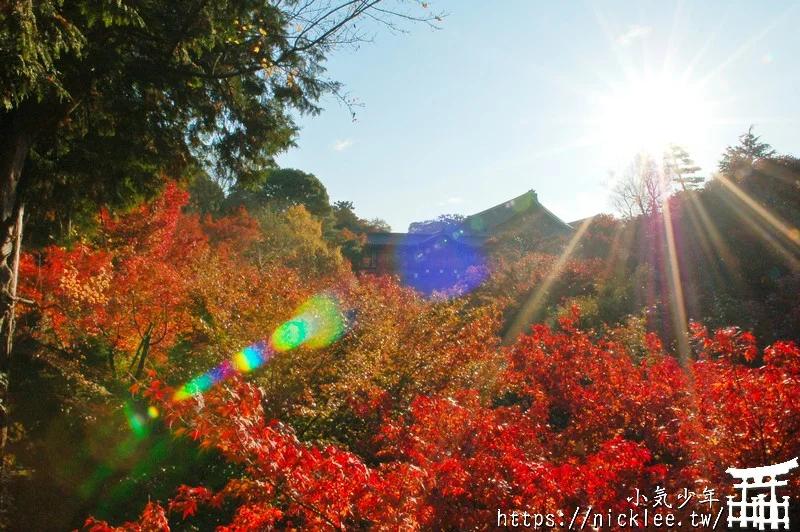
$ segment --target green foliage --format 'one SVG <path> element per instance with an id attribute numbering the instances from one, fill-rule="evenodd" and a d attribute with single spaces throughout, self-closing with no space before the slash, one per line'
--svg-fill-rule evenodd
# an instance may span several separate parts
<path id="1" fill-rule="evenodd" d="M 343 271 L 344 263 L 340 251 L 324 240 L 322 223 L 317 219 L 302 205 L 290 206 L 286 211 L 278 211 L 263 209 L 257 212 L 255 216 L 263 235 L 263 240 L 254 250 L 259 264 L 267 263 L 278 264 L 298 269 L 314 277 L 334 276 Z"/>
<path id="2" fill-rule="evenodd" d="M 162 2 L 28 0 L 0 4 L 0 136 L 7 140 L 10 149 L 0 152 L 1 196 L 13 204 L 18 180 L 28 203 L 43 203 L 34 214 L 69 219 L 87 210 L 85 203 L 129 207 L 160 189 L 160 173 L 176 178 L 198 165 L 224 183 L 257 184 L 263 169 L 274 166 L 273 156 L 291 146 L 297 130 L 291 112 L 317 113 L 319 97 L 328 92 L 338 96 L 340 85 L 325 77 L 324 57 L 335 49 L 356 45 L 364 36 L 361 19 L 393 26 L 395 17 L 432 24 L 438 16 L 423 9 L 418 16 L 395 2 L 328 5 L 323 2 L 282 2 L 247 0 L 227 0 Z"/>
<path id="3" fill-rule="evenodd" d="M 373 233 L 374 232 L 391 232 L 392 229 L 388 222 L 383 219 L 379 218 L 374 218 L 367 221 Z"/>
<path id="4" fill-rule="evenodd" d="M 699 303 L 706 309 L 700 318 L 707 318 L 711 326 L 729 323 L 750 327 L 768 342 L 780 338 L 800 339 L 800 334 L 793 324 L 797 323 L 795 308 L 785 297 L 796 284 L 797 267 L 800 262 L 800 234 L 796 229 L 800 223 L 800 195 L 796 184 L 800 175 L 800 161 L 791 157 L 774 157 L 751 162 L 743 159 L 738 162 L 732 178 L 721 175 L 711 181 L 697 202 L 682 203 L 679 211 L 686 222 L 685 228 L 698 234 L 688 242 L 693 246 L 683 256 L 687 261 L 686 270 L 692 274 L 692 284 L 701 296 Z"/>
<path id="5" fill-rule="evenodd" d="M 719 162 L 718 167 L 719 171 L 726 174 L 733 172 L 739 164 L 750 165 L 761 160 L 770 158 L 774 156 L 776 152 L 769 144 L 760 142 L 760 137 L 754 135 L 753 130 L 755 126 L 751 125 L 746 133 L 742 134 L 739 138 L 739 144 L 736 146 L 728 146 L 725 152 Z"/>
<path id="6" fill-rule="evenodd" d="M 228 209 L 242 205 L 252 212 L 256 212 L 259 208 L 266 208 L 276 210 L 286 210 L 294 206 L 304 206 L 307 211 L 320 219 L 327 219 L 332 213 L 326 188 L 318 178 L 312 174 L 294 169 L 275 169 L 258 172 L 258 182 L 249 186 L 236 186 L 227 199 Z"/>
<path id="7" fill-rule="evenodd" d="M 390 232 L 391 228 L 385 220 L 378 218 L 367 220 L 359 217 L 355 214 L 353 202 L 349 201 L 338 201 L 333 204 L 332 210 L 333 220 L 333 229 L 341 231 L 345 230 L 357 235 L 366 233 L 377 232 Z"/>
<path id="8" fill-rule="evenodd" d="M 176 439 L 160 421 L 150 419 L 147 413 L 147 404 L 125 392 L 88 402 L 72 380 L 66 378 L 41 358 L 22 356 L 14 358 L 14 394 L 19 397 L 36 397 L 36 401 L 18 401 L 15 413 L 16 427 L 25 427 L 24 440 L 12 443 L 15 465 L 9 487 L 19 505 L 25 505 L 25 512 L 18 505 L 3 522 L 10 530 L 72 530 L 84 526 L 86 508 L 92 508 L 102 517 L 132 519 L 139 513 L 139 501 L 151 496 L 163 499 L 170 497 L 175 486 L 187 481 L 222 487 L 227 478 L 240 472 L 240 467 L 227 463 L 216 453 L 204 452 L 191 442 Z M 205 529 L 213 528 L 222 513 L 211 514 L 198 525 Z M 139 434 L 131 430 L 131 415 L 140 415 L 145 421 Z M 20 353 L 26 354 L 24 341 L 19 344 Z"/>
<path id="9" fill-rule="evenodd" d="M 352 232 L 358 232 L 361 227 L 361 219 L 355 214 L 353 201 L 336 201 L 333 205 L 334 228 L 339 229 L 347 229 Z"/>
<path id="10" fill-rule="evenodd" d="M 626 319 L 629 315 L 636 314 L 653 301 L 647 301 L 646 292 L 648 280 L 652 275 L 652 270 L 647 264 L 640 264 L 633 271 L 629 271 L 622 265 L 617 266 L 618 270 L 601 280 L 597 289 L 598 309 L 598 321 L 594 323 L 595 327 L 601 324 L 612 325 L 618 323 Z"/>
<path id="11" fill-rule="evenodd" d="M 434 219 L 410 223 L 408 230 L 409 233 L 421 233 L 426 234 L 435 233 L 439 231 L 449 231 L 457 229 L 465 221 L 465 216 L 458 214 L 443 214 Z"/>
<path id="12" fill-rule="evenodd" d="M 70 53 L 80 58 L 87 41 L 80 29 L 62 16 L 63 0 L 23 0 L 6 3 L 0 7 L 0 78 L 0 107 L 6 111 L 18 106 L 28 98 L 39 100 L 52 93 L 61 98 L 67 97 L 68 91 L 64 86 L 64 81 L 58 74 L 57 62 L 63 54 Z"/>
<path id="13" fill-rule="evenodd" d="M 190 194 L 189 201 L 186 207 L 189 212 L 197 213 L 202 216 L 205 215 L 217 215 L 221 213 L 226 198 L 222 187 L 205 172 L 198 172 L 198 174 L 190 183 L 187 190 Z"/>
<path id="14" fill-rule="evenodd" d="M 332 214 L 333 224 L 331 230 L 326 232 L 326 237 L 340 248 L 343 256 L 349 260 L 351 264 L 358 264 L 361 258 L 366 233 L 379 232 L 388 232 L 392 228 L 382 219 L 365 220 L 357 216 L 354 211 L 354 204 L 350 201 L 338 201 L 333 204 Z"/>
<path id="15" fill-rule="evenodd" d="M 671 167 L 671 173 L 673 182 L 678 184 L 683 191 L 699 188 L 706 179 L 696 175 L 701 169 L 693 161 L 684 147 L 676 145 L 670 145 L 670 151 L 665 154 L 665 165 Z"/>

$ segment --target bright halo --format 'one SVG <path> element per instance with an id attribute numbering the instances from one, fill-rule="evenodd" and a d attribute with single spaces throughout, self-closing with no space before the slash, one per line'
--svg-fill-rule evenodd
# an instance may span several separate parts
<path id="1" fill-rule="evenodd" d="M 620 84 L 614 84 L 611 91 L 599 98 L 600 126 L 603 142 L 611 153 L 620 160 L 629 159 L 634 153 L 647 152 L 659 158 L 668 149 L 670 144 L 677 144 L 690 148 L 701 145 L 710 125 L 712 106 L 706 97 L 703 87 L 665 74 L 635 76 Z"/>

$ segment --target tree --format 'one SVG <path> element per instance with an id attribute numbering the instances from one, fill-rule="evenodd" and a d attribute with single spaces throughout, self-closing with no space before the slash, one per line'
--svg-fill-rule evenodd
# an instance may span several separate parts
<path id="1" fill-rule="evenodd" d="M 155 178 L 165 171 L 175 176 L 191 164 L 203 164 L 222 180 L 246 182 L 256 170 L 271 166 L 275 154 L 289 147 L 296 132 L 289 110 L 318 113 L 317 101 L 325 92 L 341 96 L 341 85 L 325 77 L 324 57 L 336 48 L 355 47 L 366 36 L 361 20 L 376 21 L 397 30 L 397 21 L 419 21 L 434 25 L 440 18 L 431 12 L 412 13 L 404 0 L 283 2 L 275 0 L 183 0 L 179 2 L 65 2 L 61 0 L 5 2 L 0 7 L 0 138 L 4 138 L 0 151 L 0 371 L 0 399 L 4 398 L 13 333 L 14 239 L 22 230 L 16 222 L 24 198 L 36 201 L 36 191 L 56 178 L 94 200 L 120 205 L 162 184 Z M 4 446 L 7 421 L 6 403 L 0 404 L 0 448 Z"/>
<path id="2" fill-rule="evenodd" d="M 456 214 L 443 214 L 434 219 L 411 223 L 408 228 L 409 233 L 419 233 L 428 234 L 443 231 L 449 231 L 459 228 L 465 219 L 464 215 Z"/>
<path id="3" fill-rule="evenodd" d="M 303 425 L 274 416 L 275 393 L 266 387 L 234 377 L 227 383 L 184 401 L 172 401 L 175 390 L 158 378 L 143 391 L 176 435 L 184 434 L 241 466 L 222 489 L 211 490 L 208 485 L 180 487 L 167 505 L 172 511 L 168 517 L 152 501 L 139 522 L 127 525 L 121 530 L 142 530 L 146 523 L 171 521 L 178 530 L 195 524 L 179 521 L 229 504 L 231 529 L 342 528 L 477 529 L 498 518 L 498 508 L 534 507 L 552 515 L 562 508 L 586 505 L 619 513 L 636 512 L 630 497 L 665 490 L 677 520 L 710 511 L 698 489 L 712 489 L 720 501 L 732 490 L 727 468 L 777 463 L 798 455 L 800 443 L 794 435 L 800 427 L 798 371 L 800 348 L 792 342 L 779 342 L 760 352 L 752 335 L 732 327 L 711 332 L 696 324 L 692 328 L 696 357 L 681 367 L 655 334 L 643 334 L 644 360 L 636 359 L 626 346 L 601 332 L 579 328 L 580 312 L 575 307 L 554 326 L 536 325 L 495 360 L 487 343 L 486 315 L 476 315 L 460 330 L 448 329 L 429 345 L 431 325 L 459 323 L 460 312 L 423 303 L 395 286 L 371 295 L 372 288 L 388 280 L 371 278 L 366 286 L 350 282 L 350 293 L 343 297 L 381 314 L 361 313 L 369 322 L 354 324 L 357 330 L 340 341 L 353 344 L 316 351 L 307 364 L 292 358 L 278 383 L 310 368 L 311 385 L 299 411 L 313 419 Z M 500 373 L 489 378 L 465 367 L 477 355 L 489 355 Z M 370 444 L 355 450 L 334 435 L 344 426 L 358 431 L 357 441 Z M 697 496 L 680 503 L 680 489 L 698 484 Z M 100 521 L 88 519 L 92 531 L 117 530 Z M 786 487 L 789 497 L 800 493 L 796 483 Z M 329 374 L 343 370 L 342 378 L 331 381 Z M 352 409 L 354 415 L 340 416 L 337 411 Z M 375 426 L 364 435 L 365 419 Z M 426 355 L 409 348 L 426 346 Z M 456 371 L 463 377 L 448 382 Z M 387 300 L 409 306 L 386 305 Z"/>
<path id="4" fill-rule="evenodd" d="M 612 203 L 619 213 L 628 218 L 632 218 L 638 215 L 648 215 L 658 211 L 661 207 L 663 201 L 668 194 L 669 168 L 659 167 L 653 157 L 648 154 L 641 153 L 636 155 L 631 163 L 624 171 L 618 180 L 612 192 Z"/>
<path id="5" fill-rule="evenodd" d="M 354 234 L 361 234 L 375 232 L 390 232 L 391 228 L 385 220 L 379 218 L 375 218 L 368 220 L 358 217 L 354 211 L 354 204 L 350 201 L 336 201 L 333 206 L 332 212 L 334 220 L 333 228 L 337 230 L 347 230 Z"/>
<path id="6" fill-rule="evenodd" d="M 190 212 L 196 212 L 202 216 L 207 214 L 216 215 L 220 213 L 225 200 L 225 193 L 221 186 L 215 181 L 205 172 L 201 172 L 191 182 L 187 190 L 190 196 L 186 209 Z"/>
<path id="7" fill-rule="evenodd" d="M 739 137 L 739 145 L 733 147 L 729 145 L 719 162 L 718 168 L 721 173 L 729 174 L 737 164 L 744 163 L 748 163 L 751 165 L 755 162 L 774 156 L 776 152 L 769 144 L 760 142 L 760 137 L 753 135 L 754 125 L 751 125 L 746 133 Z"/>
<path id="8" fill-rule="evenodd" d="M 206 247 L 206 237 L 180 213 L 189 196 L 171 183 L 162 196 L 120 217 L 113 217 L 106 210 L 100 215 L 99 239 L 105 245 L 94 245 L 84 242 L 72 249 L 52 246 L 35 255 L 25 254 L 22 261 L 24 294 L 36 302 L 39 316 L 44 326 L 30 332 L 44 350 L 67 358 L 54 364 L 65 370 L 67 377 L 75 377 L 73 365 L 95 347 L 103 372 L 94 371 L 94 386 L 107 386 L 119 380 L 128 383 L 131 377 L 138 379 L 152 359 L 164 356 L 164 350 L 183 332 L 192 328 L 187 297 L 191 277 L 186 264 Z"/>
<path id="9" fill-rule="evenodd" d="M 340 251 L 324 239 L 322 223 L 317 219 L 302 205 L 290 206 L 286 211 L 262 210 L 256 215 L 262 234 L 262 243 L 255 248 L 259 264 L 270 262 L 298 269 L 308 276 L 319 277 L 329 277 L 341 273 L 344 263 Z"/>
<path id="10" fill-rule="evenodd" d="M 368 224 L 371 226 L 372 232 L 391 232 L 392 228 L 387 221 L 381 218 L 375 218 L 368 220 Z"/>
<path id="11" fill-rule="evenodd" d="M 318 178 L 312 174 L 294 169 L 277 169 L 261 172 L 260 183 L 254 187 L 239 186 L 235 188 L 227 200 L 229 205 L 244 205 L 249 208 L 267 207 L 279 210 L 285 210 L 291 207 L 302 205 L 312 214 L 320 218 L 327 218 L 332 213 L 326 188 Z"/>
<path id="12" fill-rule="evenodd" d="M 346 229 L 354 233 L 358 232 L 360 228 L 360 218 L 355 214 L 353 201 L 336 201 L 333 205 L 334 227 L 336 230 Z"/>
<path id="13" fill-rule="evenodd" d="M 360 218 L 355 214 L 353 201 L 336 201 L 332 208 L 333 224 L 332 230 L 326 232 L 326 237 L 339 246 L 344 257 L 354 265 L 358 264 L 362 257 L 363 247 L 366 240 L 365 233 L 388 232 L 392 230 L 386 222 L 377 218 L 370 221 Z"/>
<path id="14" fill-rule="evenodd" d="M 665 165 L 670 167 L 673 178 L 673 182 L 679 184 L 682 190 L 685 192 L 690 189 L 695 189 L 701 185 L 705 179 L 703 177 L 695 175 L 701 168 L 695 165 L 695 164 L 684 147 L 676 145 L 671 145 L 669 152 L 666 153 L 666 158 Z"/>

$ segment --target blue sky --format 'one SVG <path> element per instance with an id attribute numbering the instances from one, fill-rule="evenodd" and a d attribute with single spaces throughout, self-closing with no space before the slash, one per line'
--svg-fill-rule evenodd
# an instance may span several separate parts
<path id="1" fill-rule="evenodd" d="M 800 2 L 645 1 L 573 2 L 440 0 L 428 3 L 431 9 L 449 13 L 438 32 L 420 25 L 409 27 L 409 34 L 395 35 L 384 29 L 356 52 L 339 51 L 327 61 L 329 76 L 346 84 L 348 93 L 363 103 L 353 123 L 347 110 L 332 99 L 324 101 L 321 116 L 299 118 L 298 147 L 278 157 L 278 164 L 313 173 L 326 185 L 332 200 L 352 200 L 360 217 L 386 219 L 395 231 L 405 231 L 409 223 L 447 213 L 473 214 L 534 188 L 543 204 L 567 222 L 611 209 L 607 194 L 614 183 L 608 172 L 623 169 L 643 139 L 684 143 L 706 175 L 715 169 L 720 153 L 753 123 L 759 136 L 781 153 L 800 155 L 800 70 L 795 57 L 800 50 Z"/>

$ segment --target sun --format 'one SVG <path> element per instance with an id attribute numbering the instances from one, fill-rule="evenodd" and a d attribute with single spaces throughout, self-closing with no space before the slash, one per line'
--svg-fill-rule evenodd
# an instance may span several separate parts
<path id="1" fill-rule="evenodd" d="M 602 142 L 612 155 L 620 160 L 629 159 L 633 154 L 644 152 L 659 157 L 673 144 L 685 146 L 690 150 L 704 141 L 712 121 L 713 104 L 708 98 L 702 84 L 690 82 L 683 78 L 661 73 L 629 76 L 623 83 L 612 83 L 609 91 L 599 97 L 597 102 L 600 115 L 599 123 Z"/>

